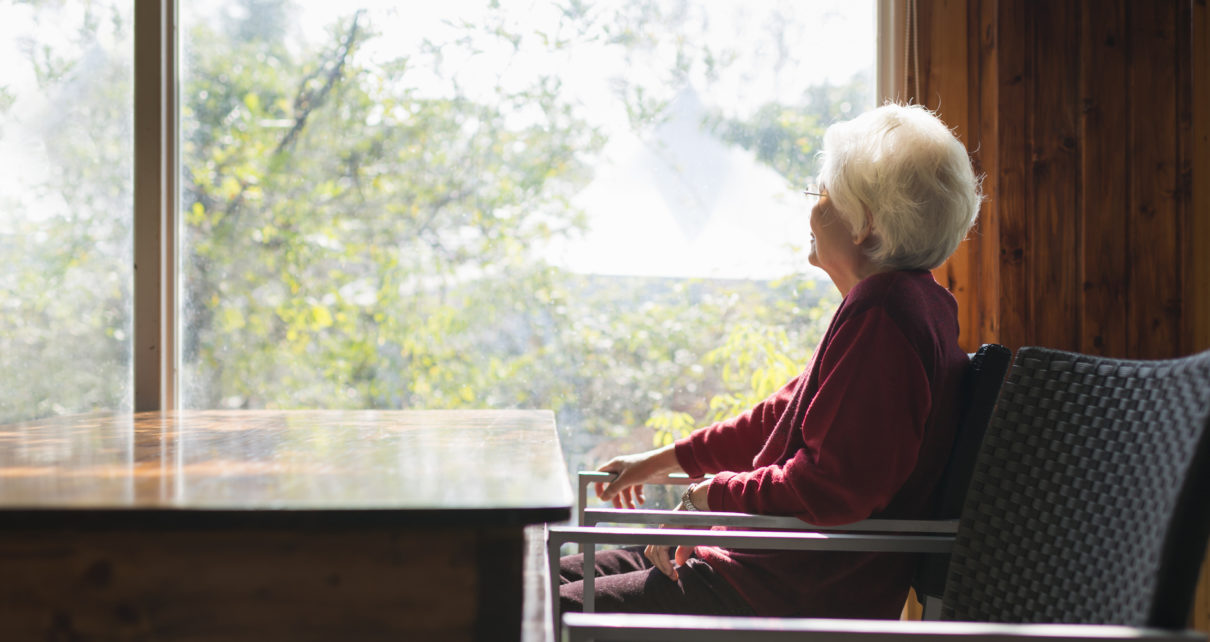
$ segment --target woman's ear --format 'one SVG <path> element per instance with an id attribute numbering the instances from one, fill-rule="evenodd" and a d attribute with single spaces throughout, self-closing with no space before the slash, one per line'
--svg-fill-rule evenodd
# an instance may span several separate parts
<path id="1" fill-rule="evenodd" d="M 865 217 L 864 224 L 861 229 L 857 230 L 853 237 L 853 241 L 854 245 L 863 245 L 872 233 L 873 227 L 873 223 L 872 214 L 868 207 L 863 207 Z"/>

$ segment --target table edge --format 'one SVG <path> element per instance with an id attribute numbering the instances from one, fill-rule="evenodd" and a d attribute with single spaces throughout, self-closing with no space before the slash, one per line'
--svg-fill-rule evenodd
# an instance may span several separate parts
<path id="1" fill-rule="evenodd" d="M 313 509 L 227 509 L 117 508 L 109 509 L 87 508 L 6 508 L 0 511 L 0 532 L 43 529 L 66 530 L 150 529 L 157 530 L 221 530 L 245 528 L 327 530 L 375 527 L 520 527 L 537 524 L 568 521 L 571 516 L 571 506 L 556 506 L 517 508 L 476 508 L 456 509 L 442 508 L 396 509 L 319 508 Z"/>

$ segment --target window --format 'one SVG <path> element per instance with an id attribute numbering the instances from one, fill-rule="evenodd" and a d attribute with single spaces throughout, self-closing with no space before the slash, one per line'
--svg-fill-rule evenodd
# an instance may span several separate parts
<path id="1" fill-rule="evenodd" d="M 132 3 L 53 2 L 0 4 L 0 57 L 7 62 L 0 70 L 0 266 L 0 373 L 0 422 L 7 423 L 51 415 L 106 409 L 131 409 L 132 195 Z"/>
<path id="2" fill-rule="evenodd" d="M 751 405 L 802 369 L 837 301 L 835 291 L 805 261 L 807 211 L 799 193 L 811 179 L 825 126 L 875 104 L 875 3 L 689 0 L 527 2 L 345 3 L 230 0 L 181 4 L 179 20 L 179 404 L 188 408 L 296 408 L 546 407 L 556 410 L 571 468 L 588 465 L 608 453 L 644 448 Z M 31 400 L 26 416 L 130 406 L 130 3 L 64 2 L 6 7 L 4 43 L 28 57 L 47 50 L 67 62 L 87 100 L 58 101 L 68 125 L 50 133 L 72 144 L 37 162 L 54 169 L 31 179 L 4 178 L 0 247 L 26 277 L 5 273 L 4 335 L 6 363 L 36 363 L 28 386 L 10 398 Z M 36 169 L 24 140 L 37 129 L 21 116 L 32 92 L 14 76 L 0 84 L 4 124 L 0 161 Z M 63 28 L 70 35 L 23 45 L 34 24 Z M 94 73 L 99 51 L 112 75 Z M 65 371 L 81 381 L 62 386 Z"/>
<path id="3" fill-rule="evenodd" d="M 186 407 L 555 408 L 571 458 L 597 459 L 605 452 L 647 447 L 758 401 L 802 369 L 837 299 L 805 263 L 807 211 L 798 191 L 810 181 L 823 128 L 874 103 L 874 3 L 600 1 L 586 2 L 374 4 L 246 2 L 186 4 L 182 18 L 182 404 Z"/>

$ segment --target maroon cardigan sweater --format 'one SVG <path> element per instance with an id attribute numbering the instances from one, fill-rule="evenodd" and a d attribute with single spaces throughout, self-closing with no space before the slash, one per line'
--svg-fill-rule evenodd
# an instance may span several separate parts
<path id="1" fill-rule="evenodd" d="M 926 270 L 878 273 L 859 282 L 842 302 L 804 372 L 766 400 L 740 416 L 698 430 L 675 444 L 678 463 L 692 476 L 715 472 L 708 494 L 710 510 L 797 516 L 818 525 L 844 524 L 872 517 L 909 519 L 928 518 L 935 489 L 950 452 L 958 418 L 960 382 L 970 361 L 958 345 L 957 304 Z M 738 550 L 699 546 L 696 554 L 710 563 L 751 605 L 759 616 L 898 618 L 917 557 L 904 554 L 806 552 Z"/>

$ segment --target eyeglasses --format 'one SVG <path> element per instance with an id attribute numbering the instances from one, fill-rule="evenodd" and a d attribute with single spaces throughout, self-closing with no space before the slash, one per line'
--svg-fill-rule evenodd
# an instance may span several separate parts
<path id="1" fill-rule="evenodd" d="M 820 198 L 824 195 L 820 192 L 811 190 L 812 189 L 805 189 L 802 193 L 807 196 L 811 196 L 813 197 Z"/>

